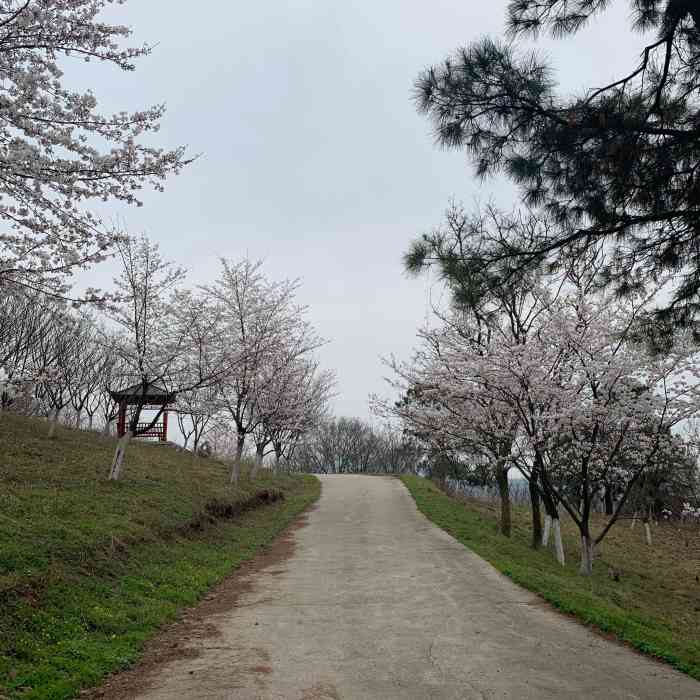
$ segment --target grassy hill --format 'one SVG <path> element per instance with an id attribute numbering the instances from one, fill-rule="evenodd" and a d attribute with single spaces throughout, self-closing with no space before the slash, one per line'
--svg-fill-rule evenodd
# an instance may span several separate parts
<path id="1" fill-rule="evenodd" d="M 139 443 L 130 445 L 122 482 L 105 481 L 115 441 L 92 433 L 60 429 L 53 440 L 46 439 L 46 422 L 0 413 L 0 698 L 57 699 L 74 697 L 81 688 L 97 684 L 107 673 L 134 663 L 145 640 L 162 624 L 174 618 L 180 608 L 194 603 L 213 585 L 270 541 L 320 494 L 320 483 L 313 477 L 264 474 L 253 483 L 245 480 L 235 494 L 227 484 L 228 466 L 215 460 L 201 459 L 164 445 Z"/>
<path id="2" fill-rule="evenodd" d="M 418 508 L 430 519 L 520 585 L 540 595 L 557 608 L 645 653 L 665 661 L 700 681 L 700 530 L 695 526 L 683 526 L 677 523 L 663 523 L 653 527 L 655 544 L 652 548 L 645 544 L 642 526 L 630 529 L 629 522 L 618 522 L 601 545 L 591 578 L 578 575 L 579 543 L 575 526 L 569 518 L 562 516 L 562 538 L 567 557 L 567 567 L 561 567 L 550 552 L 530 549 L 530 509 L 517 507 L 513 508 L 513 530 L 511 538 L 502 537 L 498 529 L 499 506 L 481 501 L 448 496 L 430 481 L 412 476 L 402 478 L 416 501 Z M 619 581 L 609 575 L 611 568 L 619 572 Z M 596 522 L 593 529 L 598 530 L 601 524 Z"/>

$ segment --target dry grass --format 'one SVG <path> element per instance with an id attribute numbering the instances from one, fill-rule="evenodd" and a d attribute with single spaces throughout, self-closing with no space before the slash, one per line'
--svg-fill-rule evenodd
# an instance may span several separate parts
<path id="1" fill-rule="evenodd" d="M 612 581 L 607 589 L 614 602 L 627 610 L 661 617 L 670 621 L 679 634 L 700 639 L 698 627 L 700 620 L 700 528 L 695 524 L 675 522 L 660 522 L 656 525 L 652 524 L 652 547 L 646 544 L 643 524 L 639 520 L 633 528 L 631 519 L 624 519 L 614 526 L 598 548 L 595 566 L 599 574 L 607 575 L 610 568 L 620 572 L 621 582 Z M 580 553 L 578 529 L 569 516 L 562 512 L 562 534 L 566 555 L 572 565 L 578 564 Z M 471 509 L 497 523 L 501 507 L 474 499 L 457 498 Z M 529 538 L 531 514 L 528 508 L 516 507 L 513 511 L 513 522 L 518 531 L 516 536 Z M 594 533 L 600 532 L 607 521 L 601 514 L 592 514 L 592 529 Z"/>

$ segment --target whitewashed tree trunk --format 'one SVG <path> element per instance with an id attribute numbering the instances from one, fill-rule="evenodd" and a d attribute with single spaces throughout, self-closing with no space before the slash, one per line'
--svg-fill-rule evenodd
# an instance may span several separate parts
<path id="1" fill-rule="evenodd" d="M 650 505 L 647 509 L 643 519 L 644 525 L 645 539 L 647 546 L 652 546 L 653 543 L 652 538 L 652 534 L 650 524 L 652 517 L 652 513 Z"/>
<path id="2" fill-rule="evenodd" d="M 634 529 L 636 524 L 637 516 L 637 511 L 635 511 L 633 515 L 633 516 L 631 524 L 631 529 Z"/>
<path id="3" fill-rule="evenodd" d="M 550 534 L 552 525 L 552 518 L 549 514 L 545 514 L 544 521 L 544 528 L 542 538 L 542 547 L 547 548 L 549 541 Z"/>
<path id="4" fill-rule="evenodd" d="M 595 546 L 591 536 L 581 535 L 581 555 L 580 572 L 582 575 L 589 576 L 592 574 L 592 570 L 594 557 L 594 550 Z"/>
<path id="5" fill-rule="evenodd" d="M 60 415 L 61 409 L 57 407 L 53 413 L 49 423 L 48 438 L 52 439 L 54 438 L 56 429 Z"/>
<path id="6" fill-rule="evenodd" d="M 555 555 L 557 561 L 563 566 L 565 565 L 565 557 L 562 540 L 561 533 L 560 519 L 558 517 L 552 519 L 552 527 Z"/>
<path id="7" fill-rule="evenodd" d="M 549 543 L 550 535 L 552 536 L 552 544 L 556 560 L 563 566 L 565 563 L 565 557 L 562 543 L 560 521 L 559 517 L 553 516 L 546 514 L 544 521 L 544 530 L 542 540 L 542 544 L 543 548 L 547 548 Z"/>
<path id="8" fill-rule="evenodd" d="M 109 475 L 109 480 L 119 480 L 121 473 L 126 450 L 133 435 L 131 431 L 127 431 L 123 437 L 118 441 Z"/>

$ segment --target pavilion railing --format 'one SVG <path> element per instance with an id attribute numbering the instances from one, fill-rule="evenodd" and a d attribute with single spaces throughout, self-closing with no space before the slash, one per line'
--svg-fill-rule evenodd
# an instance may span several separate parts
<path id="1" fill-rule="evenodd" d="M 156 438 L 160 440 L 165 440 L 165 433 L 163 424 L 159 423 L 149 428 L 150 423 L 137 423 L 136 434 L 136 438 Z"/>

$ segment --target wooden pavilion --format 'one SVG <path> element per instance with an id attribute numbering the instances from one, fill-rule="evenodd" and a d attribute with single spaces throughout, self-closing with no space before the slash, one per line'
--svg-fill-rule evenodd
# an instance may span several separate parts
<path id="1" fill-rule="evenodd" d="M 110 395 L 119 406 L 117 425 L 117 433 L 120 438 L 124 436 L 131 417 L 128 413 L 128 406 L 141 406 L 141 410 L 162 410 L 162 414 L 159 420 L 151 426 L 152 421 L 140 420 L 136 427 L 134 438 L 154 438 L 162 442 L 167 441 L 168 416 L 168 406 L 176 401 L 176 393 L 168 391 L 164 388 L 153 383 L 148 384 L 145 388 L 142 382 L 118 391 L 110 391 Z"/>

